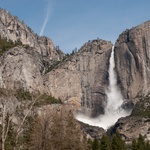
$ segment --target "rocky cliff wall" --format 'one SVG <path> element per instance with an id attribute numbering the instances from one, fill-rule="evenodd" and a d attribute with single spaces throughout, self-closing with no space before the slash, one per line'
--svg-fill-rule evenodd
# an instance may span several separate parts
<path id="1" fill-rule="evenodd" d="M 13 48 L 5 52 L 0 58 L 0 87 L 8 89 L 22 89 L 32 92 L 48 93 L 48 94 L 61 99 L 67 103 L 72 104 L 78 107 L 82 106 L 80 111 L 87 113 L 91 116 L 96 116 L 100 114 L 104 113 L 104 108 L 106 101 L 105 89 L 106 89 L 108 82 L 108 75 L 109 59 L 112 47 L 112 43 L 102 40 L 94 40 L 86 43 L 79 51 L 72 55 L 67 58 L 56 66 L 49 72 L 45 73 L 45 61 L 43 57 L 36 51 L 36 48 L 27 47 L 19 46 Z"/>
<path id="2" fill-rule="evenodd" d="M 118 85 L 119 85 L 123 95 L 126 99 L 132 99 L 140 95 L 146 94 L 150 92 L 150 41 L 150 21 L 148 21 L 144 23 L 129 30 L 124 31 L 119 37 L 116 42 L 115 45 L 115 57 L 116 69 L 118 80 Z"/>
<path id="3" fill-rule="evenodd" d="M 9 12 L 3 9 L 0 9 L 0 35 L 2 38 L 6 38 L 8 40 L 13 40 L 11 41 L 16 42 L 20 41 L 25 45 L 30 45 L 28 46 L 33 47 L 44 57 L 46 57 L 50 59 L 51 60 L 57 60 L 55 61 L 61 60 L 64 55 L 62 52 L 60 53 L 57 52 L 53 43 L 49 38 L 45 37 L 41 37 L 34 33 L 31 29 L 32 28 L 27 27 L 23 21 L 21 22 L 19 21 L 17 17 L 12 16 Z"/>
<path id="4" fill-rule="evenodd" d="M 83 46 L 79 51 L 59 65 L 57 69 L 54 69 L 44 76 L 44 83 L 46 87 L 46 91 L 50 94 L 57 98 L 59 97 L 68 101 L 72 103 L 73 101 L 79 105 L 81 104 L 82 108 L 82 111 L 87 113 L 92 116 L 96 116 L 100 114 L 104 113 L 104 106 L 106 102 L 106 97 L 105 92 L 106 86 L 108 83 L 108 72 L 107 72 L 109 64 L 109 59 L 112 47 L 112 46 L 111 42 L 109 42 L 102 40 L 92 40 L 94 41 L 90 41 Z"/>
<path id="5" fill-rule="evenodd" d="M 13 48 L 8 51 L 3 55 L 0 58 L 0 88 L 13 89 L 23 89 L 32 92 L 36 92 L 40 91 L 42 94 L 43 90 L 43 83 L 42 74 L 44 70 L 43 60 L 41 55 L 33 48 L 29 48 L 27 49 L 20 46 Z"/>

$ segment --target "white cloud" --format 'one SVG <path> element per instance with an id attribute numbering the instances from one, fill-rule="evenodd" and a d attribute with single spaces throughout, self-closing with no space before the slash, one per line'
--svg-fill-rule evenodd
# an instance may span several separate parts
<path id="1" fill-rule="evenodd" d="M 46 0 L 47 3 L 46 12 L 43 24 L 40 32 L 40 36 L 44 35 L 43 34 L 48 21 L 49 21 L 51 15 L 53 11 L 54 5 L 54 0 Z"/>

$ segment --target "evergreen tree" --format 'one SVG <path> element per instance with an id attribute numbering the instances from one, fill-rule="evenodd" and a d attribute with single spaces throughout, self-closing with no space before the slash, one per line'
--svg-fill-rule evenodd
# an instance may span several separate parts
<path id="1" fill-rule="evenodd" d="M 144 138 L 140 133 L 138 140 L 137 141 L 137 150 L 144 150 L 145 149 L 145 145 Z"/>
<path id="2" fill-rule="evenodd" d="M 146 142 L 145 143 L 144 138 L 140 133 L 138 140 L 137 138 L 137 142 L 135 139 L 133 139 L 132 144 L 132 149 L 130 150 L 150 150 L 150 145 L 148 141 Z"/>
<path id="3" fill-rule="evenodd" d="M 109 141 L 107 135 L 103 135 L 100 142 L 100 149 L 103 150 L 110 150 L 109 145 L 110 147 Z"/>
<path id="4" fill-rule="evenodd" d="M 145 145 L 145 150 L 150 150 L 150 145 L 148 141 L 147 141 Z"/>
<path id="5" fill-rule="evenodd" d="M 132 142 L 132 148 L 131 146 L 132 149 L 130 150 L 137 150 L 137 143 L 135 139 L 133 139 Z"/>
<path id="6" fill-rule="evenodd" d="M 87 147 L 89 148 L 86 149 L 91 150 L 92 150 L 92 146 L 93 142 L 89 137 L 87 140 L 87 145 L 88 143 Z"/>
<path id="7" fill-rule="evenodd" d="M 95 138 L 92 144 L 92 150 L 100 150 L 100 145 L 97 139 Z"/>
<path id="8" fill-rule="evenodd" d="M 118 132 L 114 135 L 113 135 L 111 147 L 112 150 L 126 150 L 126 146 L 124 141 L 122 139 Z"/>

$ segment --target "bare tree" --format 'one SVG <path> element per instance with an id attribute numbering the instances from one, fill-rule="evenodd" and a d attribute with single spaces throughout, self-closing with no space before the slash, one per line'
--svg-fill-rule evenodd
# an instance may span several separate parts
<path id="1" fill-rule="evenodd" d="M 69 110 L 65 107 L 65 108 L 62 106 L 58 108 L 60 109 L 55 108 L 55 107 L 51 109 L 46 109 L 46 111 L 42 111 L 42 113 L 38 116 L 36 121 L 35 124 L 33 132 L 31 135 L 31 149 L 34 150 L 64 150 L 68 149 L 81 150 L 87 150 L 87 143 L 85 143 L 83 144 L 82 134 L 79 126 L 78 126 L 76 121 L 71 111 Z M 33 144 L 34 142 L 34 146 Z"/>
<path id="2" fill-rule="evenodd" d="M 45 150 L 49 148 L 48 144 L 49 136 L 50 125 L 52 121 L 51 116 L 52 115 L 53 115 L 50 111 L 50 109 L 48 113 L 48 111 L 42 111 L 36 119 L 34 125 L 33 129 L 33 133 L 31 135 L 31 149 L 38 150 Z"/>
<path id="3" fill-rule="evenodd" d="M 18 127 L 17 132 L 16 130 L 16 135 L 15 142 L 17 146 L 18 143 L 18 139 L 20 134 L 22 130 L 23 125 L 26 119 L 29 115 L 29 114 L 33 108 L 34 104 L 43 96 L 41 95 L 40 95 L 36 97 L 32 96 L 32 100 L 30 104 L 29 103 L 29 108 L 26 113 Z"/>
<path id="4" fill-rule="evenodd" d="M 1 146 L 2 150 L 5 150 L 5 146 L 6 140 L 7 139 L 10 126 L 10 124 L 12 120 L 13 113 L 15 112 L 16 108 L 16 104 L 14 99 L 11 99 L 10 95 L 13 94 L 3 89 L 1 89 L 1 94 L 2 94 L 0 98 L 0 106 L 1 112 L 0 110 L 1 114 L 1 118 L 2 122 L 1 120 L 2 127 L 1 142 Z"/>
<path id="5" fill-rule="evenodd" d="M 23 112 L 22 108 L 21 107 L 22 103 L 23 102 L 19 103 L 17 98 L 16 97 L 16 92 L 14 91 L 9 90 L 5 89 L 0 89 L 0 108 L 1 126 L 1 149 L 4 150 L 5 150 L 6 144 L 6 142 L 8 138 L 8 134 L 10 129 L 10 125 L 13 123 L 12 119 L 17 117 L 15 116 L 18 115 L 16 111 L 17 111 L 17 107 L 19 110 L 19 112 Z M 13 147 L 14 147 L 15 150 L 18 144 L 18 140 L 21 133 L 22 133 L 24 124 L 27 118 L 28 116 L 29 118 L 30 113 L 32 110 L 34 105 L 38 100 L 42 98 L 42 95 L 39 94 L 38 96 L 32 96 L 32 99 L 30 100 L 26 100 L 27 105 L 26 103 L 27 110 L 25 114 L 18 117 L 21 118 L 22 118 L 20 123 L 15 125 L 14 134 L 13 132 L 14 136 L 13 143 L 15 143 Z"/>

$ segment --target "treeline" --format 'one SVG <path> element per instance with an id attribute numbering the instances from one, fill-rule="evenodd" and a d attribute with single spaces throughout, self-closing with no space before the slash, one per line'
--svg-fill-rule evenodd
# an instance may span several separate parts
<path id="1" fill-rule="evenodd" d="M 139 135 L 139 138 L 137 140 L 133 139 L 132 144 L 128 145 L 130 144 L 126 145 L 124 139 L 123 141 L 119 133 L 117 133 L 112 136 L 113 137 L 108 137 L 107 135 L 103 135 L 100 141 L 96 140 L 98 139 L 93 139 L 95 140 L 91 142 L 92 148 L 92 150 L 150 150 L 150 145 L 148 141 L 144 141 L 144 137 L 141 135 Z"/>
<path id="2" fill-rule="evenodd" d="M 88 147 L 87 140 L 83 137 L 82 132 L 80 129 L 80 127 L 74 117 L 72 111 L 68 108 L 64 106 L 60 106 L 60 107 L 43 111 L 42 110 L 41 115 L 37 116 L 37 117 L 34 122 L 31 133 L 30 134 L 29 140 L 28 147 L 30 150 L 90 150 Z"/>
<path id="3" fill-rule="evenodd" d="M 111 136 L 103 135 L 99 142 L 95 137 L 94 141 L 93 139 L 87 139 L 86 134 L 81 130 L 80 126 L 77 121 L 74 117 L 72 110 L 72 108 L 67 105 L 61 104 L 61 100 L 58 100 L 51 96 L 45 94 L 41 94 L 35 95 L 21 89 L 14 91 L 4 89 L 0 89 L 0 135 L 0 149 L 5 150 L 17 150 L 15 149 L 22 150 L 150 150 L 150 144 L 144 140 L 144 138 L 141 134 L 137 140 L 133 140 L 131 144 L 125 144 L 125 141 L 123 140 L 118 132 Z M 49 105 L 53 103 L 55 105 Z"/>

